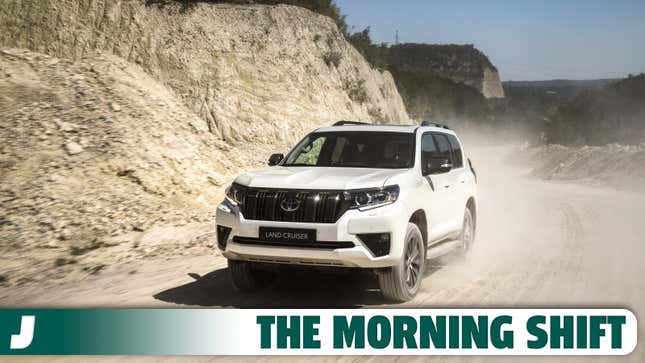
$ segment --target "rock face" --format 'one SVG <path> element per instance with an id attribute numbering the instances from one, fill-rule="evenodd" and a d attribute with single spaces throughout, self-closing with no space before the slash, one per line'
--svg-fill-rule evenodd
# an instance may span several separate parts
<path id="1" fill-rule="evenodd" d="M 302 8 L 291 6 L 236 5 L 198 3 L 188 7 L 178 4 L 146 6 L 144 1 L 98 0 L 6 0 L 0 10 L 0 45 L 25 48 L 60 57 L 79 59 L 98 50 L 114 54 L 139 65 L 155 78 L 172 89 L 190 109 L 200 116 L 211 132 L 226 140 L 238 143 L 248 141 L 269 143 L 292 141 L 314 127 L 342 119 L 353 119 L 377 122 L 410 122 L 390 73 L 374 70 L 343 37 L 332 20 Z"/>
<path id="2" fill-rule="evenodd" d="M 505 96 L 504 90 L 498 73 L 495 67 L 484 67 L 484 76 L 482 82 L 481 89 L 481 93 L 487 98 L 504 98 Z"/>
<path id="3" fill-rule="evenodd" d="M 9 276 L 9 284 L 96 273 L 106 265 L 131 262 L 143 257 L 213 253 L 213 219 L 216 206 L 223 197 L 223 189 L 240 170 L 260 166 L 272 152 L 287 151 L 286 146 L 310 130 L 345 118 L 379 122 L 410 122 L 391 75 L 374 70 L 344 38 L 330 19 L 297 7 L 208 4 L 151 6 L 137 0 L 3 0 L 0 13 L 0 141 L 0 252 L 7 262 L 0 265 L 0 276 Z"/>
<path id="4" fill-rule="evenodd" d="M 25 50 L 0 48 L 0 155 L 0 253 L 12 262 L 1 267 L 0 272 L 17 267 L 8 273 L 13 276 L 25 274 L 26 265 L 17 265 L 19 261 L 29 260 L 29 269 L 42 267 L 40 278 L 46 278 L 55 261 L 38 266 L 40 257 L 80 258 L 91 250 L 116 242 L 109 242 L 110 237 L 143 230 L 150 226 L 212 220 L 216 204 L 222 197 L 221 187 L 213 184 L 225 179 L 227 184 L 239 169 L 257 165 L 254 160 L 245 158 L 240 151 L 210 133 L 203 121 L 184 105 L 173 92 L 148 75 L 139 67 L 112 55 L 96 55 L 77 61 L 57 58 Z M 131 256 L 136 254 L 127 238 L 126 249 Z M 112 254 L 110 259 L 123 258 L 123 254 Z"/>
<path id="5" fill-rule="evenodd" d="M 501 98 L 505 96 L 503 88 L 496 68 L 484 54 L 472 45 L 437 45 L 408 43 L 392 46 L 390 50 L 390 61 L 391 65 L 401 71 L 408 72 L 415 72 L 421 74 L 430 74 L 449 79 L 455 82 L 467 85 L 476 89 L 487 98 Z"/>

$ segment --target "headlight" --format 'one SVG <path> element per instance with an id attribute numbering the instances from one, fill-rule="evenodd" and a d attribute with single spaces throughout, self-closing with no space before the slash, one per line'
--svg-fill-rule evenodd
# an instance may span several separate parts
<path id="1" fill-rule="evenodd" d="M 344 192 L 344 199 L 350 202 L 350 209 L 354 209 L 365 210 L 374 208 L 394 203 L 398 198 L 400 189 L 398 185 L 394 185 L 379 189 L 352 191 Z"/>
<path id="2" fill-rule="evenodd" d="M 241 204 L 244 199 L 246 192 L 246 188 L 238 184 L 233 183 L 232 185 L 227 188 L 225 192 L 226 196 L 229 200 L 230 201 L 236 205 Z"/>

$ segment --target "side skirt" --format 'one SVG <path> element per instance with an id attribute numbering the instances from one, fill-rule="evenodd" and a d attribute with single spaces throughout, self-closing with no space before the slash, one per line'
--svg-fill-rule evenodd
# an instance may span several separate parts
<path id="1" fill-rule="evenodd" d="M 461 241 L 457 239 L 459 236 L 459 232 L 454 232 L 449 234 L 430 243 L 429 244 L 429 249 L 427 257 L 428 259 L 432 259 L 440 257 L 449 253 L 453 251 L 461 245 Z"/>

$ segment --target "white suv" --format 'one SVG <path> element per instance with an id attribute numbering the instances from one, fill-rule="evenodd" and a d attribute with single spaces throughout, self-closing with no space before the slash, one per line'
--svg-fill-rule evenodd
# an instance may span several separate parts
<path id="1" fill-rule="evenodd" d="M 456 249 L 463 253 L 467 252 L 474 240 L 477 211 L 476 175 L 455 133 L 445 126 L 427 122 L 420 125 L 374 125 L 343 121 L 318 129 L 308 135 L 286 155 L 274 154 L 269 159 L 269 167 L 244 173 L 227 189 L 225 200 L 217 208 L 217 240 L 219 248 L 227 259 L 232 282 L 237 289 L 252 289 L 268 281 L 276 264 L 367 268 L 376 272 L 383 295 L 391 300 L 408 301 L 416 295 L 422 279 L 426 260 Z"/>

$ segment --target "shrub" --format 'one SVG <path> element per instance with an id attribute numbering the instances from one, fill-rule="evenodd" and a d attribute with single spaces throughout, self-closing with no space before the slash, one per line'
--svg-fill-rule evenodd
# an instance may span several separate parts
<path id="1" fill-rule="evenodd" d="M 146 5 L 151 5 L 155 4 L 160 6 L 164 6 L 170 3 L 192 4 L 200 2 L 209 3 L 221 3 L 244 4 L 265 4 L 269 5 L 282 4 L 293 5 L 302 7 L 332 18 L 337 25 L 339 29 L 343 34 L 347 34 L 347 25 L 345 16 L 340 13 L 340 10 L 333 0 L 146 0 Z M 187 8 L 185 9 L 189 10 L 192 8 Z"/>
<path id="2" fill-rule="evenodd" d="M 378 69 L 385 70 L 389 68 L 389 48 L 387 44 L 383 43 L 377 45 L 372 42 L 370 34 L 370 27 L 366 27 L 364 30 L 350 34 L 346 34 L 347 39 L 363 56 L 370 64 Z"/>
<path id="3" fill-rule="evenodd" d="M 371 107 L 368 109 L 368 113 L 374 123 L 381 124 L 383 124 L 387 122 L 387 120 L 381 108 L 379 107 Z"/>
<path id="4" fill-rule="evenodd" d="M 549 121 L 546 128 L 547 138 L 549 143 L 600 145 L 616 142 L 630 144 L 638 144 L 645 141 L 645 126 L 643 122 L 645 118 L 645 74 L 629 77 L 601 89 L 590 89 L 582 91 L 571 100 L 559 105 L 555 111 L 549 114 Z"/>
<path id="5" fill-rule="evenodd" d="M 323 59 L 327 66 L 331 66 L 332 65 L 337 68 L 339 66 L 342 59 L 342 56 L 340 52 L 332 51 L 328 51 L 330 52 L 326 52 L 323 56 Z"/>
<path id="6" fill-rule="evenodd" d="M 349 81 L 345 81 L 344 88 L 348 95 L 350 99 L 361 104 L 367 103 L 369 99 L 365 85 L 365 80 L 359 79 L 360 80 Z"/>

